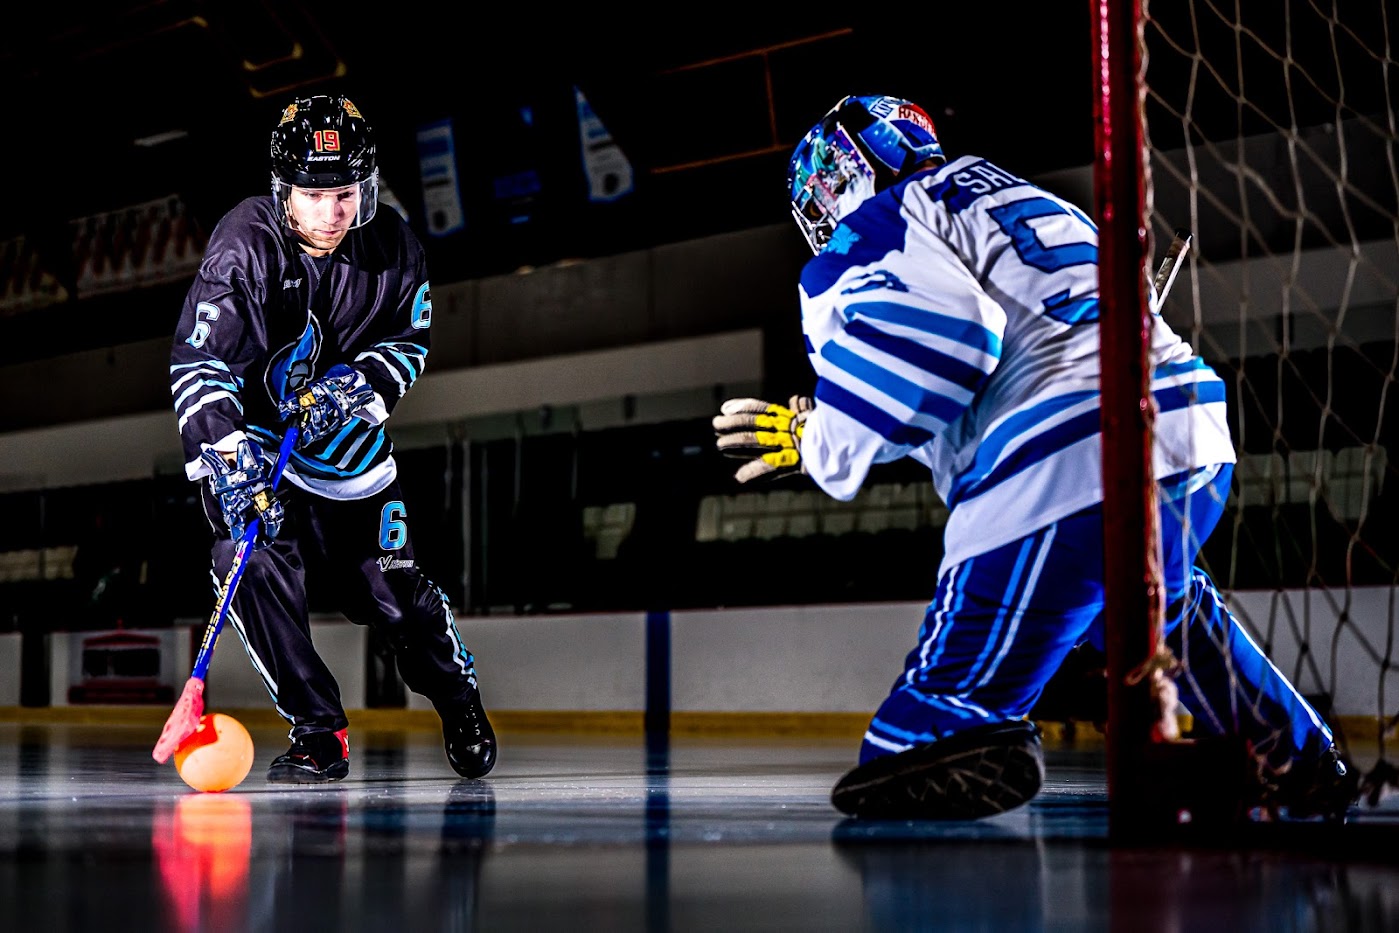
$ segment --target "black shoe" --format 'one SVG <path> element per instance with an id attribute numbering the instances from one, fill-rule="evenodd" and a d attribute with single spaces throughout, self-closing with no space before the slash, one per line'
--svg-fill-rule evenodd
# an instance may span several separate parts
<path id="1" fill-rule="evenodd" d="M 327 731 L 308 733 L 296 739 L 288 751 L 273 761 L 267 773 L 267 781 L 271 783 L 327 783 L 341 780 L 347 776 L 349 769 L 347 729 L 336 732 Z"/>
<path id="2" fill-rule="evenodd" d="M 872 760 L 850 771 L 834 787 L 831 799 L 837 810 L 862 819 L 888 819 L 971 820 L 1004 812 L 1024 804 L 1038 793 L 1045 774 L 1039 730 L 1033 723 L 1020 720 L 975 727 L 927 745 Z"/>
<path id="3" fill-rule="evenodd" d="M 1266 801 L 1270 808 L 1283 814 L 1288 818 L 1305 820 L 1319 818 L 1329 822 L 1344 822 L 1349 809 L 1358 803 L 1361 787 L 1361 777 L 1358 770 L 1333 745 L 1324 751 L 1320 757 L 1310 762 L 1298 762 L 1277 778 L 1274 787 L 1269 788 Z"/>
<path id="4" fill-rule="evenodd" d="M 469 698 L 461 705 L 438 709 L 442 720 L 445 749 L 449 764 L 463 778 L 479 778 L 491 771 L 496 761 L 496 737 L 480 700 L 479 691 L 472 690 Z"/>

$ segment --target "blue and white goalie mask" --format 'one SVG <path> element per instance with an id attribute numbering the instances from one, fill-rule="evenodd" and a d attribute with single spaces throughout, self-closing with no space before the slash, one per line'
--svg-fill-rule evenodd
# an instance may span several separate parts
<path id="1" fill-rule="evenodd" d="M 797 146 L 789 163 L 788 180 L 794 218 L 814 253 L 821 254 L 836 227 L 862 203 L 928 161 L 945 159 L 931 120 L 923 109 L 907 100 L 885 96 L 848 96 L 835 105 Z"/>

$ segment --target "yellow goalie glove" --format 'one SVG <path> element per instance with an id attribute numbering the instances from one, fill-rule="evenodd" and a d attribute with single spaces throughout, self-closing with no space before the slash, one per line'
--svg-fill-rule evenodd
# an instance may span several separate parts
<path id="1" fill-rule="evenodd" d="M 774 478 L 806 472 L 801 459 L 800 443 L 806 418 L 815 406 L 814 399 L 794 395 L 785 406 L 753 398 L 730 399 L 721 405 L 720 414 L 711 420 L 717 436 L 716 445 L 723 455 L 750 461 L 736 470 L 735 477 L 741 484 L 760 477 Z"/>

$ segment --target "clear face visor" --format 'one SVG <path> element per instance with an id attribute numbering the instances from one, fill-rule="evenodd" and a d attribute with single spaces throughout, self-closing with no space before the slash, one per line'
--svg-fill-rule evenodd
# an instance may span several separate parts
<path id="1" fill-rule="evenodd" d="M 793 196 L 793 216 L 814 254 L 821 254 L 842 219 L 875 193 L 875 171 L 842 128 L 837 127 L 831 142 L 818 138 L 813 143 L 813 151 L 809 160 L 810 172 L 798 177 Z"/>
<path id="2" fill-rule="evenodd" d="M 369 222 L 373 217 L 377 207 L 378 173 L 377 168 L 367 178 L 355 184 L 338 188 L 300 188 L 283 182 L 273 174 L 272 185 L 274 196 L 283 209 L 284 220 L 289 218 L 287 213 L 291 210 L 289 202 L 293 190 L 297 190 L 319 197 L 339 197 L 348 193 L 353 193 L 356 201 L 356 213 L 353 221 L 348 229 L 355 229 Z"/>

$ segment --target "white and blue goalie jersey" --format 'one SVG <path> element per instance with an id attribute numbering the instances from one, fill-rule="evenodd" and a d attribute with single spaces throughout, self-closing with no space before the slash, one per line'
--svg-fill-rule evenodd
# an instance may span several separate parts
<path id="1" fill-rule="evenodd" d="M 292 453 L 285 475 L 296 486 L 333 498 L 362 498 L 387 487 L 397 474 L 384 422 L 424 370 L 430 343 L 431 303 L 424 251 L 412 231 L 394 211 L 380 211 L 366 226 L 351 230 L 331 256 L 318 261 L 309 256 L 285 226 L 272 196 L 246 198 L 221 219 L 212 234 L 199 271 L 186 297 L 173 341 L 170 372 L 172 394 L 189 479 L 198 479 L 210 471 L 200 455 L 204 449 L 232 450 L 243 436 L 254 436 L 269 454 L 274 454 L 287 427 L 278 414 L 277 403 L 339 362 L 359 370 L 375 392 L 374 399 L 340 431 Z"/>
<path id="2" fill-rule="evenodd" d="M 805 265 L 800 282 L 803 328 L 816 376 L 816 406 L 806 423 L 800 449 L 807 472 L 826 493 L 840 500 L 853 499 L 873 464 L 910 456 L 929 467 L 936 490 L 951 511 L 944 533 L 944 568 L 1018 539 L 1097 502 L 1103 497 L 1100 413 L 1097 228 L 1078 207 L 976 156 L 963 156 L 932 171 L 921 172 L 871 198 L 844 220 L 823 252 Z M 1151 388 L 1156 404 L 1154 465 L 1157 478 L 1236 459 L 1227 426 L 1225 384 L 1156 313 L 1150 345 Z"/>

